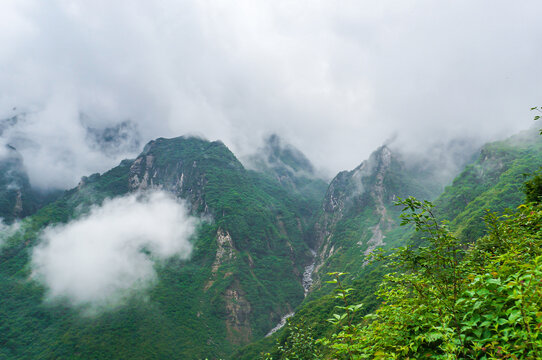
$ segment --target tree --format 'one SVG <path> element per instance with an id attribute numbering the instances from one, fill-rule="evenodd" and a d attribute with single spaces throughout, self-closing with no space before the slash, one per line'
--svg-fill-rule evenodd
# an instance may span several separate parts
<path id="1" fill-rule="evenodd" d="M 542 206 L 535 204 L 521 205 L 516 212 L 501 216 L 488 213 L 485 220 L 490 234 L 469 245 L 461 243 L 447 228 L 446 224 L 436 220 L 433 214 L 433 205 L 429 202 L 409 198 L 398 201 L 403 207 L 403 224 L 414 224 L 416 230 L 424 233 L 427 243 L 422 246 L 400 248 L 390 256 L 394 271 L 385 276 L 378 293 L 383 303 L 376 312 L 365 317 L 360 324 L 345 323 L 348 318 L 348 306 L 342 307 L 343 312 L 336 316 L 337 322 L 342 322 L 336 333 L 322 341 L 336 359 L 414 359 L 423 358 L 444 359 L 542 359 L 542 264 Z"/>

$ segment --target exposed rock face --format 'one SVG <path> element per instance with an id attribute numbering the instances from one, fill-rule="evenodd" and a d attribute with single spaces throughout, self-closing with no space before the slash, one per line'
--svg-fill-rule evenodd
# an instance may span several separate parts
<path id="1" fill-rule="evenodd" d="M 16 217 L 20 217 L 23 211 L 22 193 L 20 189 L 17 189 L 16 194 L 16 202 L 14 208 L 14 214 Z"/>
<path id="2" fill-rule="evenodd" d="M 153 169 L 153 163 L 154 157 L 151 155 L 142 156 L 137 158 L 132 165 L 130 169 L 129 184 L 131 191 L 140 190 L 144 190 L 155 185 L 153 181 L 159 175 L 157 169 Z"/>
<path id="3" fill-rule="evenodd" d="M 225 232 L 220 228 L 217 233 L 217 246 L 218 246 L 215 260 L 212 266 L 212 271 L 214 275 L 217 272 L 219 267 L 225 262 L 233 259 L 235 255 L 234 252 L 234 247 L 232 239 L 230 235 L 227 231 Z"/>
<path id="4" fill-rule="evenodd" d="M 219 228 L 217 232 L 216 242 L 217 244 L 217 249 L 215 259 L 212 265 L 211 272 L 211 278 L 205 285 L 205 289 L 206 291 L 212 286 L 216 279 L 217 273 L 220 267 L 225 263 L 230 262 L 235 259 L 236 255 L 236 251 L 231 237 L 229 233 Z M 225 277 L 228 277 L 227 273 Z"/>
<path id="5" fill-rule="evenodd" d="M 370 158 L 351 171 L 344 171 L 338 174 L 329 187 L 322 206 L 322 212 L 315 226 L 316 245 L 319 249 L 317 257 L 315 272 L 319 270 L 327 258 L 340 249 L 333 244 L 332 239 L 336 225 L 348 214 L 359 212 L 368 206 L 379 219 L 378 223 L 369 229 L 373 235 L 367 243 L 367 248 L 363 254 L 367 255 L 378 247 L 384 245 L 384 237 L 383 232 L 390 229 L 393 223 L 387 214 L 386 205 L 389 205 L 389 195 L 386 190 L 384 183 L 392 162 L 392 153 L 388 147 L 382 146 L 370 156 Z"/>
<path id="6" fill-rule="evenodd" d="M 312 256 L 313 256 L 313 260 L 310 264 L 305 267 L 303 274 L 303 282 L 302 282 L 304 290 L 304 296 L 306 297 L 309 292 L 311 289 L 313 282 L 312 276 L 315 268 L 316 258 L 316 253 L 315 251 L 311 249 L 310 251 Z"/>
<path id="7" fill-rule="evenodd" d="M 42 204 L 42 195 L 36 191 L 32 189 L 23 162 L 23 158 L 14 147 L 8 145 L 3 151 L 6 151 L 0 159 L 0 217 L 6 221 L 11 222 L 17 218 L 21 218 L 35 212 Z"/>
<path id="8" fill-rule="evenodd" d="M 371 238 L 367 243 L 367 248 L 364 253 L 364 255 L 370 255 L 376 248 L 384 245 L 384 237 L 383 232 L 390 230 L 394 223 L 392 219 L 388 216 L 385 201 L 385 190 L 384 185 L 385 175 L 391 165 L 391 152 L 387 147 L 383 147 L 380 153 L 380 157 L 377 170 L 376 168 L 376 180 L 371 190 L 371 196 L 374 200 L 376 213 L 378 213 L 379 221 L 375 226 L 370 229 L 373 234 Z"/>
<path id="9" fill-rule="evenodd" d="M 244 292 L 240 288 L 238 281 L 234 281 L 223 295 L 226 303 L 226 310 L 227 314 L 226 321 L 227 339 L 233 344 L 245 344 L 251 341 L 252 337 L 252 332 L 250 324 L 251 304 L 246 300 Z"/>
<path id="10" fill-rule="evenodd" d="M 161 159 L 157 159 L 157 156 L 163 156 L 160 147 L 163 139 L 158 139 L 149 143 L 141 155 L 136 158 L 130 168 L 128 180 L 130 191 L 136 191 L 154 188 L 162 189 L 170 192 L 179 197 L 186 199 L 194 211 L 207 213 L 209 210 L 205 200 L 205 186 L 207 182 L 205 170 L 199 166 L 197 161 L 192 161 L 184 157 L 173 159 L 168 158 L 166 163 Z"/>

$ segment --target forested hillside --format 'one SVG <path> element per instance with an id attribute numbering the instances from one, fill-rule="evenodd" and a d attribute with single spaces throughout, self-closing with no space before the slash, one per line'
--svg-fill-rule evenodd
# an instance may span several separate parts
<path id="1" fill-rule="evenodd" d="M 304 155 L 275 136 L 268 138 L 265 146 L 245 162 L 255 170 L 248 170 L 223 143 L 188 137 L 151 140 L 137 158 L 123 161 L 108 172 L 83 177 L 77 186 L 42 208 L 39 202 L 26 213 L 15 213 L 19 203 L 7 206 L 6 220 L 25 217 L 3 235 L 0 251 L 0 345 L 0 355 L 16 359 L 55 358 L 108 359 L 162 358 L 187 359 L 386 358 L 397 355 L 413 357 L 452 354 L 482 359 L 481 347 L 493 354 L 536 354 L 538 330 L 534 329 L 539 288 L 527 288 L 529 298 L 521 318 L 506 309 L 517 289 L 512 276 L 536 276 L 537 267 L 521 266 L 519 260 L 526 264 L 536 264 L 539 222 L 537 205 L 523 207 L 517 214 L 499 218 L 507 207 L 513 211 L 524 199 L 525 174 L 535 172 L 542 164 L 542 140 L 532 131 L 483 146 L 476 154 L 463 154 L 470 162 L 457 171 L 457 177 L 446 187 L 439 166 L 442 153 L 430 161 L 413 160 L 396 148 L 382 146 L 352 171 L 340 172 L 327 187 Z M 477 321 L 476 326 L 488 328 L 480 333 L 471 323 L 475 314 L 482 316 L 499 302 L 508 322 L 498 325 L 510 328 L 505 335 Z M 113 235 L 99 232 L 99 223 L 109 216 L 118 217 L 121 231 L 136 234 L 119 244 Z M 187 229 L 187 235 L 175 245 L 146 239 L 169 231 L 168 219 L 179 210 L 172 231 Z M 120 277 L 87 264 L 85 259 L 112 259 L 101 264 L 104 270 L 121 269 Z M 46 255 L 73 269 L 59 278 Z M 8 170 L 3 177 L 17 175 L 22 187 L 32 194 L 25 173 Z M 265 337 L 285 316 L 294 313 L 286 327 L 269 337 Z M 143 204 L 156 210 L 124 223 Z M 5 166 L 22 170 L 22 159 L 14 155 Z M 494 303 L 473 303 L 472 292 L 493 299 Z M 482 291 L 497 280 L 506 285 L 496 293 Z M 70 259 L 72 247 L 89 253 Z M 525 347 L 506 348 L 500 338 Z M 125 253 L 142 260 L 134 267 Z M 491 268 L 502 262 L 510 265 L 505 269 Z M 78 227 L 89 226 L 86 232 L 74 232 Z M 166 202 L 165 213 L 156 201 Z M 486 217 L 486 208 L 498 214 Z M 486 267 L 496 273 L 487 278 Z M 49 249 L 64 243 L 56 253 Z M 531 336 L 516 332 L 518 326 Z M 480 311 L 468 313 L 470 305 Z M 526 238 L 509 237 L 523 233 Z M 434 200 L 435 208 L 424 200 Z M 97 278 L 106 286 L 95 285 Z M 525 326 L 516 325 L 519 318 Z"/>
<path id="2" fill-rule="evenodd" d="M 245 168 L 221 142 L 210 142 L 194 138 L 177 138 L 152 140 L 137 159 L 123 161 L 119 166 L 103 174 L 96 174 L 83 178 L 78 187 L 68 191 L 59 199 L 23 221 L 18 233 L 6 241 L 1 251 L 0 262 L 2 297 L 0 307 L 1 326 L 0 339 L 2 356 L 21 359 L 78 357 L 107 359 L 162 358 L 194 359 L 224 356 L 236 347 L 263 336 L 278 322 L 281 316 L 297 306 L 303 299 L 302 272 L 311 255 L 303 237 L 313 210 L 307 207 L 307 201 L 299 198 L 275 181 Z M 185 200 L 192 215 L 200 219 L 193 240 L 193 251 L 189 260 L 173 257 L 155 264 L 157 280 L 142 296 L 129 297 L 122 306 L 103 309 L 90 316 L 66 299 L 62 301 L 49 301 L 47 287 L 31 278 L 33 248 L 41 243 L 44 227 L 63 223 L 70 224 L 77 219 L 92 216 L 106 199 L 122 197 L 129 193 L 140 194 L 157 190 L 163 191 Z"/>
<path id="3" fill-rule="evenodd" d="M 352 194 L 359 194 L 349 175 L 353 173 L 341 173 L 331 184 L 324 202 L 324 224 L 329 227 L 329 223 L 336 230 L 324 232 L 331 245 L 319 254 L 326 259 L 324 271 L 319 274 L 324 286 L 326 280 L 334 280 L 326 273 L 336 271 L 342 271 L 348 273 L 340 278 L 351 290 L 348 294 L 348 304 L 364 303 L 357 312 L 358 320 L 364 315 L 376 312 L 383 298 L 387 303 L 394 292 L 388 294 L 391 285 L 388 281 L 386 290 L 378 291 L 385 274 L 391 271 L 399 271 L 406 262 L 419 258 L 413 253 L 404 253 L 402 260 L 393 259 L 395 266 L 390 267 L 391 257 L 368 263 L 363 253 L 364 239 L 374 238 L 375 230 L 382 226 L 382 212 L 374 204 L 375 195 L 384 194 L 389 190 L 386 212 L 390 218 L 388 227 L 382 234 L 380 246 L 392 254 L 397 246 L 427 246 L 432 250 L 436 245 L 427 239 L 427 234 L 416 230 L 416 223 L 412 220 L 399 227 L 402 220 L 399 215 L 405 213 L 404 206 L 393 206 L 398 199 L 414 195 L 423 199 L 431 199 L 431 195 L 411 188 L 408 195 L 408 186 L 393 187 L 394 181 L 386 181 L 387 187 L 382 187 L 383 191 L 367 191 L 366 205 L 355 208 Z M 449 236 L 459 243 L 472 244 L 500 224 L 497 216 L 488 218 L 489 223 L 483 220 L 489 210 L 501 215 L 506 208 L 512 211 L 525 200 L 524 185 L 529 173 L 534 173 L 542 164 L 542 142 L 536 131 L 528 131 L 505 140 L 485 145 L 475 157 L 435 201 L 435 206 L 431 211 L 437 222 L 446 221 Z M 290 325 L 273 340 L 269 339 L 245 349 L 238 355 L 243 358 L 254 358 L 265 349 L 271 349 L 275 340 L 282 344 L 269 355 L 274 359 L 297 358 L 287 348 L 306 345 L 319 338 L 331 338 L 331 333 L 337 334 L 344 322 L 336 325 L 325 320 L 333 317 L 335 313 L 344 314 L 342 299 L 338 299 L 330 291 L 331 284 L 326 284 L 323 290 L 317 290 L 290 320 Z M 345 250 L 333 250 L 333 239 L 342 239 L 350 241 Z M 408 172 L 402 171 L 400 181 L 422 184 L 423 179 L 409 181 Z M 329 355 L 330 348 L 319 343 L 310 349 L 327 349 Z M 339 225 L 346 220 L 351 230 L 347 232 Z M 367 187 L 373 185 L 369 177 L 360 183 Z M 375 217 L 368 225 L 360 220 Z M 336 206 L 326 213 L 326 204 Z M 373 155 L 373 160 L 379 156 L 381 149 Z M 434 251 L 427 259 L 438 256 Z M 416 358 L 416 351 L 407 353 Z M 384 184 L 388 172 L 380 181 Z M 368 346 L 367 341 L 357 348 Z M 372 323 L 369 317 L 365 324 Z M 396 301 L 404 295 L 397 295 Z M 502 227 L 510 226 L 505 222 Z M 392 354 L 388 352 L 382 358 Z M 386 332 L 381 327 L 379 332 Z M 343 191 L 349 187 L 350 191 Z"/>

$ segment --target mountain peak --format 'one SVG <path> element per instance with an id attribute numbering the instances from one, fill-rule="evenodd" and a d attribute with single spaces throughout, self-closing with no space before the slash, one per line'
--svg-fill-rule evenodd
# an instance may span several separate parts
<path id="1" fill-rule="evenodd" d="M 287 168 L 296 173 L 303 172 L 309 175 L 314 175 L 315 170 L 313 166 L 306 156 L 299 150 L 290 144 L 284 143 L 280 137 L 276 134 L 272 134 L 264 140 L 263 154 L 267 162 L 270 167 L 276 167 Z"/>

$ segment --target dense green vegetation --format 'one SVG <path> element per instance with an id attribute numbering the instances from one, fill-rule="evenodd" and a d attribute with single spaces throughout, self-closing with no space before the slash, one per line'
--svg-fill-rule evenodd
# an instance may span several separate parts
<path id="1" fill-rule="evenodd" d="M 0 250 L 0 358 L 27 359 L 43 358 L 118 359 L 157 358 L 199 359 L 208 358 L 255 359 L 267 351 L 272 359 L 341 358 L 417 358 L 427 355 L 445 358 L 496 358 L 510 354 L 522 359 L 537 353 L 540 287 L 529 279 L 539 276 L 540 205 L 524 205 L 515 213 L 505 213 L 521 204 L 526 191 L 528 201 L 540 201 L 540 174 L 525 183 L 524 173 L 534 173 L 542 164 L 542 143 L 539 137 L 526 132 L 505 141 L 488 144 L 438 197 L 442 184 L 432 184 L 437 167 L 408 164 L 402 156 L 383 147 L 355 170 L 338 174 L 324 195 L 325 183 L 314 175 L 314 170 L 302 154 L 272 139 L 255 171 L 246 169 L 222 143 L 184 137 L 151 141 L 137 159 L 126 160 L 108 172 L 84 177 L 78 187 L 70 190 L 46 206 L 37 205 L 21 223 L 19 232 L 5 241 Z M 192 214 L 206 219 L 199 224 L 190 261 L 173 258 L 156 264 L 157 282 L 144 294 L 130 298 L 123 306 L 112 308 L 89 317 L 67 302 L 47 300 L 47 288 L 31 279 L 31 255 L 45 227 L 79 218 L 108 198 L 159 188 L 186 200 Z M 315 284 L 305 299 L 300 277 L 312 258 L 309 248 L 317 250 Z M 435 200 L 436 207 L 411 199 L 402 203 L 411 211 L 404 226 L 400 226 L 402 210 L 393 203 L 410 195 Z M 269 338 L 263 337 L 288 311 L 297 311 L 286 328 Z M 368 264 L 365 254 L 380 248 L 388 255 Z M 329 285 L 326 273 L 339 269 L 348 273 Z M 445 227 L 432 219 L 447 220 Z M 219 245 L 218 236 L 230 239 Z M 497 212 L 488 217 L 486 209 Z"/>
<path id="2" fill-rule="evenodd" d="M 439 219 L 447 220 L 454 237 L 465 243 L 473 243 L 474 240 L 487 234 L 488 229 L 484 221 L 488 208 L 502 214 L 505 208 L 514 209 L 522 203 L 525 195 L 522 191 L 526 173 L 534 173 L 542 163 L 542 142 L 535 132 L 530 131 L 512 137 L 506 140 L 488 144 L 482 148 L 478 157 L 466 167 L 435 201 L 436 207 L 433 211 Z M 364 267 L 360 249 L 359 240 L 367 239 L 367 223 L 372 227 L 377 221 L 374 211 L 368 201 L 357 207 L 352 206 L 336 224 L 331 238 L 343 242 L 345 248 L 326 260 L 325 272 L 341 269 L 350 273 L 345 279 L 348 286 L 354 289 L 350 294 L 352 304 L 363 302 L 364 306 L 356 315 L 361 316 L 374 312 L 382 300 L 376 296 L 383 274 L 391 271 L 380 261 Z M 324 320 L 336 313 L 335 306 L 340 305 L 333 295 L 329 294 L 330 289 L 328 285 L 313 293 L 290 321 L 292 328 L 297 327 L 317 338 L 329 337 L 333 332 L 333 326 Z M 405 196 L 410 194 L 404 192 L 398 193 L 403 186 L 387 187 L 391 195 L 387 203 L 387 212 L 394 222 L 387 232 L 384 247 L 388 252 L 402 245 L 426 246 L 428 242 L 421 233 L 414 233 L 414 227 L 411 223 L 399 228 L 401 209 L 392 205 L 393 195 Z M 270 351 L 273 358 L 282 358 L 277 348 L 272 349 L 272 343 L 268 339 L 265 343 L 255 344 L 239 353 L 241 358 L 246 359 L 254 358 L 258 352 Z M 274 340 L 284 345 L 292 335 L 292 331 L 288 328 L 276 336 Z M 344 176 L 333 181 L 330 188 L 335 198 L 339 198 L 340 192 L 331 188 L 340 179 L 343 190 L 349 183 Z M 405 175 L 397 181 L 410 181 L 403 165 L 402 171 Z M 325 281 L 328 277 L 322 272 L 321 276 Z M 529 180 L 526 184 L 533 183 L 537 180 Z M 387 177 L 394 172 L 388 170 Z"/>
<path id="3" fill-rule="evenodd" d="M 192 138 L 158 139 L 150 143 L 136 160 L 126 160 L 108 172 L 83 178 L 79 186 L 64 193 L 62 197 L 23 221 L 20 232 L 9 240 L 0 250 L 0 325 L 0 357 L 13 359 L 58 358 L 142 359 L 157 358 L 197 359 L 206 357 L 215 358 L 225 356 L 237 346 L 264 335 L 289 308 L 293 308 L 303 300 L 303 289 L 300 283 L 300 277 L 309 254 L 303 235 L 313 211 L 302 199 L 273 179 L 245 169 L 230 151 L 221 143 Z M 33 246 L 38 243 L 41 229 L 48 225 L 67 222 L 84 214 L 93 206 L 101 204 L 103 199 L 159 187 L 188 200 L 193 214 L 208 219 L 199 225 L 191 260 L 183 261 L 174 258 L 156 266 L 159 281 L 141 298 L 134 297 L 124 306 L 111 309 L 90 317 L 83 315 L 68 303 L 46 301 L 46 288 L 31 279 L 30 259 Z M 227 261 L 216 263 L 218 231 L 231 236 L 233 256 Z M 141 185 L 146 174 L 153 175 L 145 186 Z"/>
<path id="4" fill-rule="evenodd" d="M 411 223 L 427 237 L 428 246 L 400 248 L 387 258 L 391 272 L 385 275 L 377 293 L 382 302 L 377 311 L 361 318 L 355 316 L 363 304 L 356 305 L 351 296 L 352 288 L 345 288 L 340 281 L 340 274 L 332 274 L 338 287 L 336 298 L 344 301 L 343 306 L 335 306 L 338 311 L 329 321 L 337 327 L 334 333 L 319 340 L 309 336 L 292 337 L 292 331 L 283 346 L 279 346 L 275 358 L 301 359 L 300 355 L 312 351 L 312 358 L 357 359 L 427 358 L 448 359 L 539 359 L 542 355 L 542 282 L 542 207 L 538 204 L 521 205 L 516 212 L 500 217 L 489 213 L 485 219 L 490 232 L 468 248 L 450 232 L 446 224 L 436 221 L 432 204 L 411 198 L 401 201 L 405 223 Z M 291 330 L 305 335 L 306 329 L 293 326 Z"/>
<path id="5" fill-rule="evenodd" d="M 448 220 L 459 238 L 471 241 L 485 234 L 486 229 L 482 220 L 487 209 L 499 213 L 508 208 L 513 209 L 520 205 L 524 199 L 524 187 L 525 175 L 535 172 L 542 164 L 542 141 L 535 131 L 526 131 L 503 141 L 491 143 L 483 147 L 477 160 L 466 168 L 443 193 L 435 203 L 437 207 L 437 214 L 440 218 Z M 535 176 L 531 181 L 537 181 Z"/>

